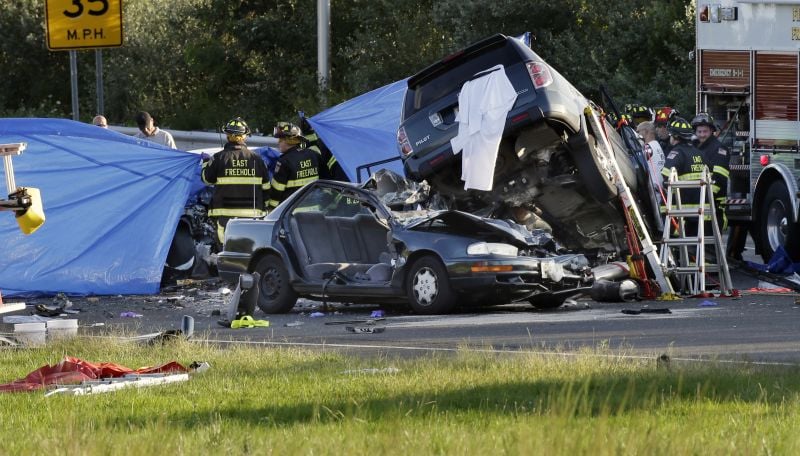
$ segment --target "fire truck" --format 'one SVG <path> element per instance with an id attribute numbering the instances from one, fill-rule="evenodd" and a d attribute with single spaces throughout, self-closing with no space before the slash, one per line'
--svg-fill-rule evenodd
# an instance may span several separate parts
<path id="1" fill-rule="evenodd" d="M 800 1 L 720 0 L 712 4 L 698 0 L 696 12 L 696 100 L 698 112 L 709 112 L 719 125 L 719 139 L 731 152 L 730 174 L 726 212 L 729 222 L 748 225 L 758 251 L 766 262 L 780 245 L 795 259 L 800 259 L 800 150 L 800 118 L 798 110 L 800 39 Z"/>

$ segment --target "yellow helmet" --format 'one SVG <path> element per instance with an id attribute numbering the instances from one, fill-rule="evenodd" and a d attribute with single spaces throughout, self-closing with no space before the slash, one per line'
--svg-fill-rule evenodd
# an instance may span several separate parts
<path id="1" fill-rule="evenodd" d="M 245 138 L 251 133 L 249 127 L 241 117 L 236 117 L 225 124 L 222 130 L 227 134 L 228 141 L 233 142 L 244 142 Z"/>
<path id="2" fill-rule="evenodd" d="M 692 126 L 684 119 L 679 117 L 675 117 L 668 125 L 668 132 L 671 136 L 680 138 L 686 140 L 691 140 L 694 132 Z"/>

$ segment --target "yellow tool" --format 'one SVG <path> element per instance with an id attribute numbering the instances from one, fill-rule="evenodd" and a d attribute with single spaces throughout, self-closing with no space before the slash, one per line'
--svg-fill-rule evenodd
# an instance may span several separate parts
<path id="1" fill-rule="evenodd" d="M 265 327 L 269 327 L 269 321 L 265 320 L 256 320 L 251 316 L 245 315 L 239 319 L 231 321 L 231 328 L 234 329 L 242 328 Z"/>

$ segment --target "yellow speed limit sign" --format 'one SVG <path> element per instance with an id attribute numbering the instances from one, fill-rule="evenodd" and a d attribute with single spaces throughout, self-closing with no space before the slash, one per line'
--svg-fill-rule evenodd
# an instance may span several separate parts
<path id="1" fill-rule="evenodd" d="M 117 47 L 122 45 L 122 0 L 45 0 L 46 5 L 47 45 L 50 50 L 68 50 L 109 47 Z"/>

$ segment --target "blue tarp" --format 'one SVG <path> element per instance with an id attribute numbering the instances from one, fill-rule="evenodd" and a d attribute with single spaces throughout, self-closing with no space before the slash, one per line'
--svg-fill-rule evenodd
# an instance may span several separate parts
<path id="1" fill-rule="evenodd" d="M 778 246 L 778 247 L 767 264 L 761 264 L 749 261 L 746 262 L 750 267 L 756 270 L 775 274 L 788 275 L 796 273 L 800 273 L 800 263 L 794 262 L 783 246 Z"/>
<path id="2" fill-rule="evenodd" d="M 329 148 L 352 182 L 363 182 L 373 173 L 383 167 L 403 175 L 404 171 L 399 156 L 396 137 L 399 125 L 402 105 L 407 85 L 407 79 L 403 79 L 344 102 L 309 118 L 309 122 L 318 135 Z M 390 159 L 397 159 L 390 162 L 378 165 L 368 170 L 356 171 L 360 166 Z"/>
<path id="3" fill-rule="evenodd" d="M 157 293 L 165 260 L 179 219 L 190 192 L 202 187 L 199 178 L 199 159 L 197 155 L 168 148 L 98 127 L 68 120 L 27 118 L 23 119 L 0 119 L 0 143 L 28 143 L 25 153 L 12 159 L 17 186 L 34 187 L 41 190 L 47 222 L 35 232 L 27 236 L 20 233 L 12 212 L 0 212 L 0 290 L 5 295 L 46 295 L 61 292 L 80 295 L 135 294 Z"/>

